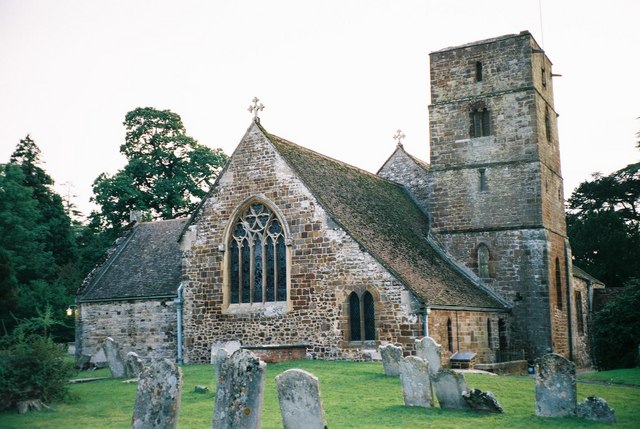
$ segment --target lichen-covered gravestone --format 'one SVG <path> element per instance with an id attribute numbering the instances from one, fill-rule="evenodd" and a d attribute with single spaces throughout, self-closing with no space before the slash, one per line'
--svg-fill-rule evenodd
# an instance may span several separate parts
<path id="1" fill-rule="evenodd" d="M 441 408 L 446 409 L 468 409 L 467 404 L 463 397 L 463 393 L 468 392 L 468 387 L 463 375 L 450 370 L 442 369 L 436 374 L 431 376 L 431 380 L 438 400 Z"/>
<path id="2" fill-rule="evenodd" d="M 399 366 L 401 361 L 403 357 L 403 353 L 402 348 L 394 345 L 389 344 L 380 346 L 379 349 L 382 359 L 384 371 L 385 375 L 390 376 L 400 376 L 400 370 Z"/>
<path id="3" fill-rule="evenodd" d="M 604 399 L 597 397 L 587 397 L 583 402 L 577 405 L 577 416 L 581 418 L 604 423 L 613 423 L 616 421 L 615 412 L 607 403 Z"/>
<path id="4" fill-rule="evenodd" d="M 408 356 L 400 361 L 400 378 L 403 390 L 404 404 L 407 406 L 417 406 L 429 408 L 433 406 L 433 401 L 429 365 L 427 361 L 421 358 L 414 356 Z"/>
<path id="5" fill-rule="evenodd" d="M 103 346 L 108 364 L 112 377 L 119 378 L 125 377 L 125 366 L 118 343 L 110 337 L 107 337 L 104 342 Z"/>
<path id="6" fill-rule="evenodd" d="M 442 347 L 431 338 L 428 336 L 416 341 L 416 356 L 423 358 L 429 363 L 429 367 L 432 375 L 436 375 L 441 368 L 441 359 Z"/>
<path id="7" fill-rule="evenodd" d="M 282 373 L 276 377 L 276 385 L 279 401 L 283 426 L 284 429 L 297 429 L 301 428 L 310 429 L 326 429 L 326 425 L 320 392 L 318 379 L 312 374 L 300 369 L 291 369 Z"/>
<path id="8" fill-rule="evenodd" d="M 128 352 L 125 361 L 125 373 L 127 378 L 135 379 L 139 379 L 144 369 L 144 365 L 142 361 L 139 357 L 135 352 Z"/>
<path id="9" fill-rule="evenodd" d="M 228 356 L 237 350 L 241 348 L 241 343 L 236 340 L 231 341 L 222 341 L 213 343 L 211 347 L 211 365 L 217 365 L 218 352 L 222 349 L 226 351 Z"/>
<path id="10" fill-rule="evenodd" d="M 142 372 L 138 386 L 131 428 L 136 429 L 172 429 L 177 427 L 182 385 L 182 370 L 167 358 L 154 362 Z"/>
<path id="11" fill-rule="evenodd" d="M 217 363 L 216 367 L 217 375 L 217 388 L 212 429 L 233 429 L 238 428 L 247 429 L 260 428 L 264 391 L 264 379 L 266 364 L 250 352 L 241 348 Z M 220 350 L 218 356 L 226 355 L 225 350 Z"/>
<path id="12" fill-rule="evenodd" d="M 576 368 L 574 363 L 555 353 L 550 353 L 536 360 L 536 385 L 535 389 L 536 403 L 536 415 L 543 417 L 557 417 L 574 416 L 576 413 Z"/>
<path id="13" fill-rule="evenodd" d="M 505 411 L 491 392 L 483 392 L 478 389 L 471 389 L 470 391 L 462 393 L 463 398 L 470 410 L 495 413 L 502 413 Z"/>

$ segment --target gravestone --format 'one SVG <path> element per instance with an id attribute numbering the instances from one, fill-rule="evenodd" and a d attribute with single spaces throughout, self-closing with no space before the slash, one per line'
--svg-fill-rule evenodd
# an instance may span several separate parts
<path id="1" fill-rule="evenodd" d="M 574 416 L 576 413 L 576 401 L 577 397 L 576 386 L 576 368 L 574 363 L 555 353 L 543 355 L 545 356 L 536 360 L 536 384 L 535 388 L 536 404 L 536 415 L 543 417 L 557 417 Z"/>
<path id="2" fill-rule="evenodd" d="M 428 362 L 420 357 L 412 356 L 408 356 L 400 361 L 399 367 L 400 369 L 400 378 L 403 390 L 404 404 L 407 406 L 417 406 L 429 408 L 433 406 L 433 400 L 429 366 Z"/>
<path id="3" fill-rule="evenodd" d="M 467 404 L 463 397 L 463 393 L 469 391 L 463 375 L 447 369 L 442 369 L 436 374 L 431 376 L 431 380 L 439 403 L 441 408 L 446 409 L 468 409 Z"/>
<path id="4" fill-rule="evenodd" d="M 131 429 L 172 429 L 177 427 L 182 385 L 182 370 L 168 359 L 162 359 L 154 362 L 142 372 L 137 390 Z"/>
<path id="5" fill-rule="evenodd" d="M 90 365 L 93 365 L 93 367 L 98 368 L 104 368 L 108 366 L 106 355 L 103 347 L 100 347 L 98 351 L 90 357 Z"/>
<path id="6" fill-rule="evenodd" d="M 441 359 L 442 347 L 431 338 L 427 336 L 421 339 L 417 340 L 415 345 L 416 349 L 416 356 L 423 358 L 429 363 L 429 367 L 432 375 L 436 375 L 441 368 Z"/>
<path id="7" fill-rule="evenodd" d="M 385 375 L 390 376 L 400 376 L 400 370 L 399 366 L 401 361 L 403 357 L 403 353 L 402 348 L 394 345 L 388 344 L 390 345 L 383 345 L 379 347 L 380 354 L 382 358 L 383 366 Z"/>
<path id="8" fill-rule="evenodd" d="M 223 348 L 217 354 L 219 361 L 216 367 L 217 375 L 217 388 L 212 429 L 258 429 L 260 425 L 264 392 L 264 378 L 266 364 L 248 351 L 241 349 L 228 356 Z"/>
<path id="9" fill-rule="evenodd" d="M 471 390 L 462 394 L 463 397 L 469 409 L 476 411 L 498 413 L 502 413 L 505 411 L 491 392 L 483 392 L 478 389 L 471 389 Z"/>
<path id="10" fill-rule="evenodd" d="M 125 374 L 127 378 L 132 378 L 139 379 L 144 369 L 144 365 L 142 361 L 139 357 L 135 352 L 128 352 L 125 361 Z"/>
<path id="11" fill-rule="evenodd" d="M 125 377 L 125 367 L 124 363 L 118 343 L 110 337 L 107 337 L 104 342 L 103 347 L 106 357 L 107 362 L 111 373 L 113 378 L 120 378 Z"/>
<path id="12" fill-rule="evenodd" d="M 323 409 L 318 380 L 313 374 L 300 369 L 291 369 L 282 373 L 276 377 L 276 383 L 283 425 L 283 429 L 296 429 L 300 428 L 311 429 L 325 429 L 327 428 Z"/>
<path id="13" fill-rule="evenodd" d="M 615 412 L 607 403 L 604 399 L 597 397 L 587 397 L 583 402 L 577 405 L 577 416 L 581 418 L 604 423 L 613 423 L 616 421 Z"/>
<path id="14" fill-rule="evenodd" d="M 235 341 L 224 341 L 213 343 L 211 347 L 211 364 L 215 366 L 219 350 L 224 349 L 227 353 L 227 355 L 230 355 L 237 350 L 241 348 L 241 342 L 233 340 Z"/>

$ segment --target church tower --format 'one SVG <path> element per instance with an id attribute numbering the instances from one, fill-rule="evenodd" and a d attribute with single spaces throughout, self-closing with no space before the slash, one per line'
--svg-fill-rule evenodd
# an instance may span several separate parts
<path id="1" fill-rule="evenodd" d="M 530 359 L 552 350 L 573 359 L 571 315 L 571 260 L 566 231 L 556 112 L 554 108 L 551 63 L 529 32 L 520 33 L 441 50 L 430 54 L 431 102 L 429 109 L 430 131 L 430 200 L 431 232 L 451 254 L 471 268 L 487 285 L 511 304 L 513 313 L 503 321 L 505 327 L 500 339 L 502 352 L 523 350 Z"/>

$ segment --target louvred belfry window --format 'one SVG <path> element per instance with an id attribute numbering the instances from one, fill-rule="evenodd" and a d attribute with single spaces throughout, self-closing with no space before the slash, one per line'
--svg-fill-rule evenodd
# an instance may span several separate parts
<path id="1" fill-rule="evenodd" d="M 230 258 L 230 304 L 249 303 L 261 303 L 287 300 L 286 277 L 286 248 L 283 227 L 276 215 L 266 206 L 260 203 L 256 203 L 249 206 L 236 221 L 229 244 Z"/>

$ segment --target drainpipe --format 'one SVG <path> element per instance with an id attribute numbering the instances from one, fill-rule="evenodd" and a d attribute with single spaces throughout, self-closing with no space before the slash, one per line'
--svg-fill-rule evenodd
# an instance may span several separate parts
<path id="1" fill-rule="evenodd" d="M 182 338 L 183 334 L 182 329 L 182 321 L 183 299 L 183 286 L 181 283 L 177 291 L 177 297 L 175 301 L 176 305 L 177 313 L 177 363 L 181 365 L 183 362 L 183 342 Z"/>
<path id="2" fill-rule="evenodd" d="M 429 336 L 428 325 L 428 314 L 430 313 L 430 309 L 426 303 L 423 303 L 421 307 L 423 319 L 423 333 L 424 337 L 428 337 Z"/>

